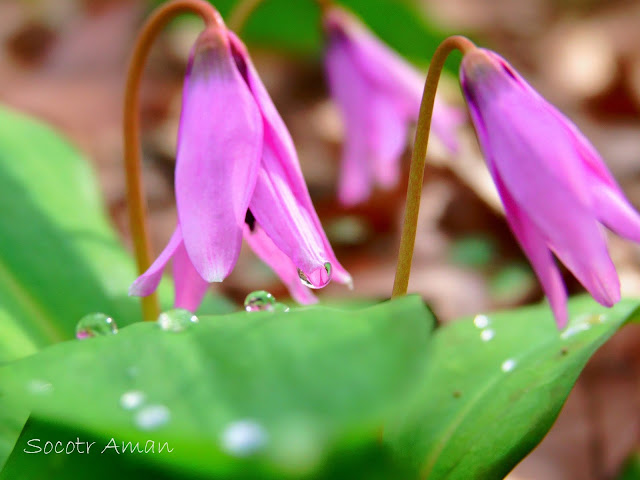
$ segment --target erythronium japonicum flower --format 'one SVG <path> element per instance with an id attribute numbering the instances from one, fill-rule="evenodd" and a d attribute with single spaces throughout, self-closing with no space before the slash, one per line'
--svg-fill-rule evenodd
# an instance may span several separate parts
<path id="1" fill-rule="evenodd" d="M 325 61 L 326 72 L 331 93 L 340 108 L 345 128 L 345 144 L 338 190 L 339 200 L 346 205 L 352 205 L 367 200 L 375 184 L 387 189 L 396 185 L 401 170 L 400 159 L 406 147 L 409 125 L 417 120 L 423 91 L 424 77 L 372 34 L 355 17 L 339 7 L 330 7 L 325 11 L 324 22 L 327 38 Z M 461 112 L 436 100 L 432 127 L 435 135 L 450 150 L 456 150 L 455 129 L 462 119 Z"/>
<path id="2" fill-rule="evenodd" d="M 559 328 L 563 328 L 567 323 L 566 291 L 553 256 L 558 257 L 599 303 L 610 307 L 620 299 L 619 279 L 608 252 L 603 225 L 624 237 L 640 243 L 640 216 L 630 205 L 620 188 L 591 144 L 567 118 L 546 101 L 499 55 L 485 49 L 473 48 L 464 55 L 460 72 L 461 83 L 482 150 L 504 205 L 508 222 L 534 269 L 548 298 Z"/>
<path id="3" fill-rule="evenodd" d="M 210 282 L 220 282 L 231 272 L 239 256 L 243 235 L 256 253 L 275 270 L 298 302 L 311 303 L 316 299 L 307 289 L 324 287 L 332 278 L 341 283 L 350 284 L 350 276 L 337 260 L 323 230 L 311 201 L 292 140 L 258 75 L 242 42 L 220 22 L 204 30 L 193 47 L 186 74 L 178 139 L 175 179 L 178 225 L 169 243 L 148 270 L 135 281 L 130 290 L 133 295 L 146 296 L 156 289 L 166 264 L 172 257 L 176 287 L 176 307 L 196 310 Z"/>

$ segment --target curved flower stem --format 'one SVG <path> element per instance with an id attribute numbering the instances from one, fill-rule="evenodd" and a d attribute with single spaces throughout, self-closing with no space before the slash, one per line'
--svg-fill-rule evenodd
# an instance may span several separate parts
<path id="1" fill-rule="evenodd" d="M 238 34 L 242 31 L 250 17 L 255 11 L 265 0 L 245 0 L 239 2 L 229 15 L 228 24 L 229 28 Z M 327 10 L 333 3 L 333 0 L 316 0 L 316 2 L 323 12 Z"/>
<path id="2" fill-rule="evenodd" d="M 459 50 L 464 54 L 477 47 L 468 39 L 461 36 L 452 36 L 443 41 L 436 50 L 432 58 L 425 83 L 418 119 L 409 175 L 406 205 L 395 277 L 392 298 L 405 295 L 407 291 L 416 235 L 421 193 L 424 175 L 426 156 L 435 96 L 441 72 L 447 57 L 454 50 Z"/>
<path id="3" fill-rule="evenodd" d="M 127 198 L 130 226 L 138 271 L 140 275 L 150 267 L 152 257 L 146 223 L 146 208 L 144 190 L 141 178 L 141 159 L 139 105 L 139 89 L 146 59 L 155 38 L 168 22 L 176 16 L 185 13 L 194 13 L 200 16 L 207 26 L 224 25 L 219 14 L 212 5 L 203 0 L 175 0 L 162 6 L 147 21 L 137 39 L 129 65 L 124 97 L 124 150 Z M 160 311 L 157 297 L 155 293 L 141 299 L 144 320 L 149 321 L 155 320 Z"/>

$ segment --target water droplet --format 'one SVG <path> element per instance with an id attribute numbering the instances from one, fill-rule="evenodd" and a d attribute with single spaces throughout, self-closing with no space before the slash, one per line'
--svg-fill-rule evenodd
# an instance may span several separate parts
<path id="1" fill-rule="evenodd" d="M 494 330 L 490 329 L 483 329 L 480 334 L 481 339 L 486 342 L 491 340 L 493 339 L 495 334 Z"/>
<path id="2" fill-rule="evenodd" d="M 561 338 L 565 339 L 569 338 L 578 333 L 589 330 L 592 326 L 605 322 L 605 315 L 592 315 L 594 314 L 581 317 L 568 327 L 560 334 Z"/>
<path id="3" fill-rule="evenodd" d="M 311 283 L 306 275 L 302 270 L 298 269 L 297 268 L 299 278 L 302 284 L 310 288 L 315 288 L 315 286 Z"/>
<path id="4" fill-rule="evenodd" d="M 279 302 L 275 302 L 273 310 L 276 312 L 280 312 L 284 313 L 289 312 L 290 308 L 285 304 Z"/>
<path id="5" fill-rule="evenodd" d="M 299 278 L 302 284 L 310 288 L 314 289 L 318 289 L 323 287 L 327 285 L 331 279 L 332 273 L 332 267 L 329 261 L 324 263 L 324 267 L 327 277 L 326 281 L 321 285 L 314 285 L 303 271 L 297 268 Z"/>
<path id="6" fill-rule="evenodd" d="M 80 339 L 84 339 L 92 337 L 116 334 L 118 331 L 117 325 L 113 319 L 104 313 L 91 313 L 81 318 L 76 325 L 76 338 Z"/>
<path id="7" fill-rule="evenodd" d="M 223 432 L 221 440 L 223 450 L 232 455 L 240 457 L 248 456 L 258 451 L 266 444 L 267 438 L 267 433 L 261 425 L 251 420 L 239 420 L 228 425 Z"/>
<path id="8" fill-rule="evenodd" d="M 273 432 L 268 451 L 269 459 L 277 465 L 278 470 L 287 473 L 283 477 L 293 476 L 307 478 L 311 477 L 321 460 L 326 447 L 325 443 L 326 438 L 313 423 L 302 417 L 293 416 L 274 426 L 269 432 Z"/>
<path id="9" fill-rule="evenodd" d="M 503 362 L 501 366 L 501 370 L 504 372 L 508 372 L 512 371 L 515 367 L 517 363 L 514 359 L 508 359 Z"/>
<path id="10" fill-rule="evenodd" d="M 276 301 L 275 297 L 270 293 L 263 290 L 252 292 L 246 296 L 244 303 L 245 310 L 248 312 L 265 311 L 272 311 L 275 309 Z"/>
<path id="11" fill-rule="evenodd" d="M 158 316 L 157 323 L 162 330 L 174 332 L 180 332 L 199 322 L 199 318 L 191 312 L 185 309 L 173 309 L 162 313 Z"/>
<path id="12" fill-rule="evenodd" d="M 474 318 L 473 322 L 476 327 L 480 329 L 482 329 L 486 328 L 489 324 L 490 323 L 489 318 L 485 315 L 478 315 Z"/>
<path id="13" fill-rule="evenodd" d="M 47 394 L 51 393 L 53 390 L 53 385 L 49 382 L 39 379 L 31 379 L 27 385 L 27 389 L 30 393 L 38 395 Z"/>
<path id="14" fill-rule="evenodd" d="M 156 429 L 166 424 L 170 418 L 170 411 L 165 405 L 149 405 L 142 408 L 136 413 L 134 421 L 138 428 L 145 430 L 151 430 Z"/>
<path id="15" fill-rule="evenodd" d="M 123 393 L 120 399 L 120 405 L 125 409 L 130 410 L 134 409 L 138 407 L 144 402 L 145 396 L 143 392 L 135 390 Z"/>

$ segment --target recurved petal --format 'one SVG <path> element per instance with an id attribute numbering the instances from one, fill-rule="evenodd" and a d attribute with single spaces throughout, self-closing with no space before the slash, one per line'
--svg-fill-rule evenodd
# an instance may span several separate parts
<path id="1" fill-rule="evenodd" d="M 325 16 L 325 23 L 329 32 L 330 41 L 336 46 L 344 50 L 349 56 L 350 61 L 364 78 L 388 94 L 410 97 L 419 103 L 425 78 L 413 68 L 402 58 L 381 41 L 365 26 L 354 16 L 340 7 L 333 7 Z"/>
<path id="2" fill-rule="evenodd" d="M 331 261 L 325 248 L 322 236 L 315 227 L 309 211 L 297 199 L 290 185 L 291 179 L 287 177 L 287 173 L 267 143 L 263 152 L 263 164 L 258 175 L 253 197 L 250 204 L 250 209 L 259 224 L 269 236 L 277 247 L 309 278 L 315 278 L 314 272 L 320 269 L 324 269 L 324 264 Z M 319 288 L 325 286 L 329 279 L 322 283 L 314 283 L 314 287 Z"/>
<path id="3" fill-rule="evenodd" d="M 326 280 L 316 260 L 323 258 L 331 264 L 333 279 L 341 283 L 351 283 L 351 277 L 336 259 L 316 213 L 300 168 L 298 157 L 289 133 L 248 56 L 242 58 L 246 66 L 247 81 L 264 118 L 264 143 L 260 174 L 261 184 L 261 192 L 259 196 L 269 203 L 265 203 L 258 201 L 255 190 L 251 203 L 251 210 L 258 221 L 274 242 L 310 279 L 317 277 L 318 285 Z M 281 219 L 289 217 L 294 221 L 285 226 Z M 313 254 L 311 246 L 319 246 Z M 302 244 L 292 245 L 303 238 Z M 291 207 L 291 211 L 278 209 Z M 239 42 L 233 35 L 232 42 Z"/>
<path id="4" fill-rule="evenodd" d="M 370 143 L 373 118 L 369 106 L 368 99 L 374 97 L 374 93 L 359 74 L 347 53 L 339 44 L 333 44 L 328 47 L 325 58 L 325 64 L 328 82 L 332 96 L 336 102 L 341 113 L 345 129 L 343 154 L 338 189 L 338 196 L 341 203 L 348 206 L 363 202 L 370 196 L 374 183 L 374 178 L 371 155 L 372 151 Z"/>
<path id="5" fill-rule="evenodd" d="M 227 276 L 234 266 L 240 251 L 244 218 L 254 188 L 261 155 L 263 132 L 260 112 L 246 83 L 238 71 L 225 34 L 218 29 L 208 29 L 203 32 L 196 43 L 185 81 L 176 166 L 176 196 L 178 212 L 186 249 L 193 265 L 203 279 L 210 282 L 221 281 Z"/>
<path id="6" fill-rule="evenodd" d="M 567 293 L 559 271 L 551 253 L 545 242 L 545 238 L 541 236 L 536 226 L 517 205 L 498 177 L 495 177 L 496 186 L 504 205 L 507 220 L 513 232 L 536 273 L 553 312 L 558 328 L 562 329 L 566 326 L 568 317 L 566 305 L 567 299 Z"/>
<path id="7" fill-rule="evenodd" d="M 595 214 L 600 221 L 610 229 L 619 235 L 636 242 L 640 242 L 640 216 L 636 210 L 632 207 L 622 193 L 616 188 L 612 188 L 605 184 L 595 184 L 592 191 L 594 196 L 594 210 Z"/>
<path id="8" fill-rule="evenodd" d="M 181 243 L 175 251 L 172 262 L 175 291 L 174 308 L 182 308 L 194 312 L 198 309 L 209 286 L 209 283 L 203 280 L 192 264 L 189 258 L 183 243 Z"/>
<path id="9" fill-rule="evenodd" d="M 175 253 L 178 248 L 182 245 L 182 236 L 180 226 L 178 225 L 168 243 L 164 249 L 145 273 L 138 277 L 129 289 L 129 295 L 134 296 L 147 296 L 156 290 L 161 280 L 164 269 L 167 263 Z"/>
<path id="10" fill-rule="evenodd" d="M 574 151 L 562 151 L 563 139 L 558 139 L 555 133 L 547 132 L 536 140 L 526 136 L 513 122 L 497 131 L 495 125 L 483 133 L 489 138 L 489 145 L 483 149 L 494 178 L 499 178 L 515 202 L 534 224 L 548 245 L 598 302 L 610 306 L 619 300 L 619 282 L 615 268 L 609 256 L 603 231 L 593 210 L 593 198 L 591 193 L 586 191 L 584 171 L 576 168 L 572 178 L 560 178 L 556 172 L 564 168 L 550 169 L 548 163 L 552 159 L 562 160 L 555 163 L 565 163 L 565 171 L 572 171 L 566 166 L 579 162 Z M 545 150 L 538 144 L 543 137 L 555 149 Z"/>
<path id="11" fill-rule="evenodd" d="M 406 148 L 407 142 L 408 121 L 400 112 L 389 98 L 380 95 L 369 98 L 370 126 L 366 143 L 371 146 L 368 151 L 376 180 L 384 188 L 391 188 L 397 184 L 401 169 L 401 156 Z"/>
<path id="12" fill-rule="evenodd" d="M 291 261 L 273 242 L 259 225 L 255 224 L 252 231 L 247 224 L 244 227 L 244 238 L 258 257 L 270 267 L 287 287 L 292 298 L 297 302 L 301 304 L 310 304 L 317 303 L 317 299 L 310 289 L 304 286 L 300 281 L 296 266 Z"/>

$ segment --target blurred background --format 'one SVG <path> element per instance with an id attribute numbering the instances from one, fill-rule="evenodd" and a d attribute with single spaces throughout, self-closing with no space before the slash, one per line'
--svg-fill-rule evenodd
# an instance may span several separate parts
<path id="1" fill-rule="evenodd" d="M 438 42 L 450 34 L 464 34 L 505 56 L 544 96 L 568 115 L 594 143 L 633 204 L 640 208 L 640 0 L 346 0 L 340 3 L 352 8 L 382 38 L 420 68 L 425 68 Z M 158 0 L 0 0 L 0 102 L 47 120 L 87 154 L 95 169 L 112 221 L 129 246 L 122 154 L 121 111 L 126 64 L 138 29 Z M 335 105 L 329 100 L 322 65 L 322 40 L 317 9 L 311 0 L 266 0 L 241 32 L 263 79 L 292 134 L 314 202 L 337 255 L 354 279 L 354 291 L 333 284 L 321 292 L 321 299 L 388 298 L 392 287 L 407 176 L 394 191 L 377 191 L 367 203 L 347 210 L 337 203 L 335 191 L 343 136 L 342 124 Z M 462 149 L 453 159 L 430 147 L 410 289 L 424 297 L 442 323 L 467 315 L 535 302 L 543 298 L 538 283 L 504 221 L 501 208 L 470 127 L 461 128 Z M 508 477 L 513 479 L 614 479 L 625 461 L 640 444 L 640 326 L 628 326 L 603 347 L 586 368 L 552 431 L 538 448 Z M 202 26 L 197 18 L 180 18 L 167 28 L 153 49 L 142 90 L 144 173 L 155 252 L 163 248 L 175 226 L 176 212 L 172 189 L 175 148 L 183 75 L 190 46 Z M 280 299 L 287 292 L 267 267 L 244 248 L 238 267 L 217 291 L 240 303 L 251 290 L 267 289 Z M 640 297 L 640 247 L 611 236 L 610 249 L 621 278 L 623 295 Z M 459 57 L 453 56 L 441 88 L 449 103 L 464 109 L 456 78 Z M 570 293 L 582 292 L 580 285 L 564 270 Z M 226 16 L 236 1 L 224 0 L 215 3 Z M 405 156 L 405 175 L 408 168 L 408 152 Z"/>

